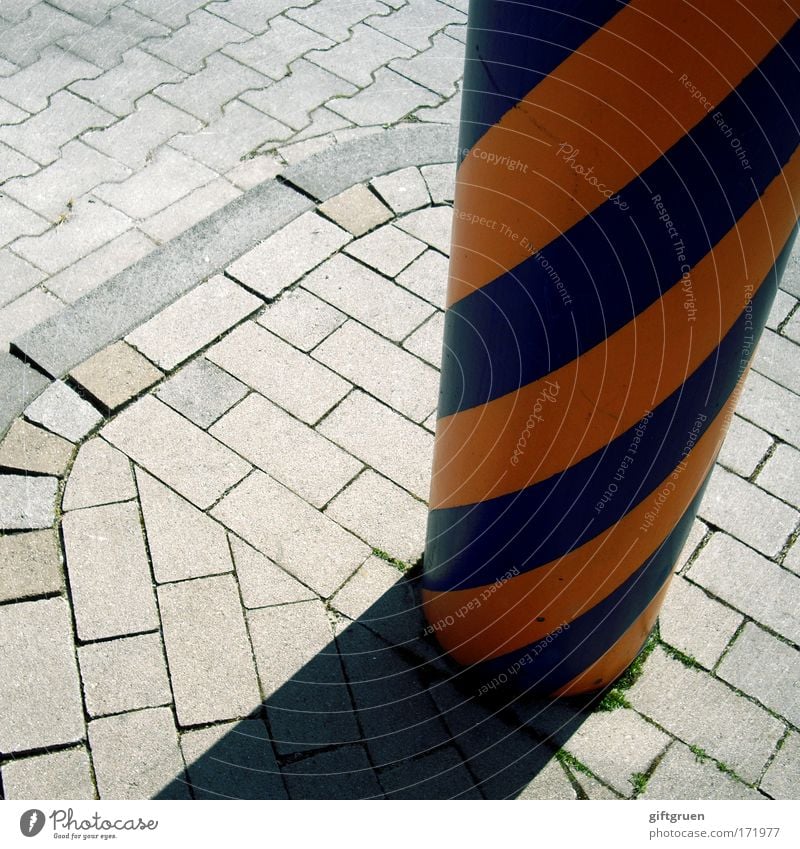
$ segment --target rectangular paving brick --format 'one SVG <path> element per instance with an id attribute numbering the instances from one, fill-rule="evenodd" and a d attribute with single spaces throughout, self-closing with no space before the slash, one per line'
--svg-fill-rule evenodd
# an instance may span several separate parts
<path id="1" fill-rule="evenodd" d="M 441 361 L 443 345 L 444 323 L 444 313 L 438 312 L 406 339 L 402 346 L 438 370 L 441 365 Z"/>
<path id="2" fill-rule="evenodd" d="M 720 665 L 718 675 L 738 689 L 755 698 L 767 707 L 784 717 L 796 727 L 800 722 L 800 651 L 777 639 L 751 623 L 747 623 Z"/>
<path id="3" fill-rule="evenodd" d="M 94 640 L 152 630 L 158 627 L 158 617 L 138 508 L 135 503 L 127 502 L 83 509 L 66 514 L 62 521 L 67 567 L 75 614 L 78 635 L 81 640 Z"/>
<path id="4" fill-rule="evenodd" d="M 179 724 L 193 725 L 246 716 L 259 707 L 261 701 L 251 650 L 235 580 L 232 575 L 222 575 L 160 586 L 158 590 L 164 638 Z"/>
<path id="5" fill-rule="evenodd" d="M 703 548 L 687 574 L 688 578 L 752 618 L 796 643 L 800 643 L 800 614 L 794 601 L 800 592 L 800 578 L 783 569 L 725 534 L 715 533 Z"/>
<path id="6" fill-rule="evenodd" d="M 172 697 L 160 636 L 154 633 L 84 645 L 77 649 L 87 711 L 93 717 L 171 703 Z"/>
<path id="7" fill-rule="evenodd" d="M 657 648 L 648 659 L 643 675 L 626 695 L 634 708 L 686 742 L 700 747 L 712 757 L 731 768 L 746 781 L 753 782 L 759 778 L 767 760 L 785 730 L 782 723 L 705 672 L 687 667 Z"/>
<path id="8" fill-rule="evenodd" d="M 345 746 L 317 754 L 291 763 L 283 767 L 283 772 L 290 799 L 364 799 L 383 798 L 383 791 L 362 746 Z"/>
<path id="9" fill-rule="evenodd" d="M 0 606 L 0 652 L 4 660 L 0 670 L 0 749 L 5 753 L 41 748 L 80 740 L 85 734 L 80 691 L 68 603 L 62 598 Z"/>
<path id="10" fill-rule="evenodd" d="M 59 544 L 55 534 L 49 530 L 38 530 L 33 532 L 0 536 L 0 602 L 59 592 L 63 589 L 63 582 Z"/>
<path id="11" fill-rule="evenodd" d="M 123 412 L 103 429 L 103 436 L 110 442 L 201 509 L 209 507 L 224 492 L 245 476 L 251 468 L 248 464 L 214 439 L 152 396 L 146 396 Z"/>
<path id="12" fill-rule="evenodd" d="M 757 477 L 757 482 L 760 487 L 789 503 L 795 505 L 800 504 L 800 452 L 787 444 L 779 444 Z"/>
<path id="13" fill-rule="evenodd" d="M 50 431 L 73 443 L 77 443 L 86 437 L 90 431 L 102 421 L 103 416 L 95 407 L 82 398 L 62 381 L 55 381 L 25 409 L 25 418 L 46 428 Z"/>
<path id="14" fill-rule="evenodd" d="M 180 751 L 177 731 L 171 709 L 159 707 L 97 719 L 89 723 L 89 741 L 100 797 L 108 799 L 145 799 L 154 798 L 191 799 L 184 775 L 184 764 Z"/>
<path id="15" fill-rule="evenodd" d="M 761 781 L 760 788 L 773 799 L 796 799 L 800 788 L 800 777 L 797 770 L 797 764 L 800 757 L 800 735 L 792 731 L 784 741 Z"/>
<path id="16" fill-rule="evenodd" d="M 316 594 L 268 558 L 232 534 L 228 534 L 244 606 L 249 609 L 285 604 L 317 598 Z"/>
<path id="17" fill-rule="evenodd" d="M 391 225 L 385 225 L 347 245 L 345 251 L 388 277 L 395 277 L 426 249 L 423 243 Z M 405 169 L 417 173 L 416 169 Z"/>
<path id="18" fill-rule="evenodd" d="M 10 303 L 0 311 L 0 349 L 4 352 L 8 350 L 9 344 L 19 336 L 47 319 L 60 313 L 64 310 L 65 306 L 60 300 L 42 288 L 36 288 L 32 289 Z"/>
<path id="19" fill-rule="evenodd" d="M 732 420 L 718 457 L 718 462 L 728 469 L 743 477 L 751 476 L 773 442 L 772 437 L 756 426 L 738 416 L 734 416 Z"/>
<path id="20" fill-rule="evenodd" d="M 44 279 L 47 275 L 10 251 L 11 250 L 0 250 L 0 279 L 4 280 L 2 291 L 0 295 L 0 307 L 14 300 L 19 296 L 29 291 Z"/>
<path id="21" fill-rule="evenodd" d="M 782 550 L 789 536 L 794 530 L 800 518 L 798 511 L 781 502 L 761 489 L 718 467 L 714 470 L 699 511 L 701 518 L 719 527 L 768 556 L 775 556 Z"/>
<path id="22" fill-rule="evenodd" d="M 59 483 L 56 477 L 34 477 L 23 475 L 13 475 L 1 474 L 0 479 L 0 528 L 10 530 L 50 528 L 55 522 L 55 501 Z"/>
<path id="23" fill-rule="evenodd" d="M 432 312 L 432 307 L 385 278 L 346 256 L 340 254 L 327 261 L 304 279 L 301 285 L 337 308 L 393 341 L 400 341 L 422 323 Z"/>
<path id="24" fill-rule="evenodd" d="M 217 275 L 186 294 L 128 335 L 126 340 L 162 369 L 169 371 L 215 339 L 261 306 L 263 302 L 224 276 Z"/>
<path id="25" fill-rule="evenodd" d="M 738 406 L 738 414 L 770 433 L 774 434 L 795 446 L 800 448 L 800 396 L 764 377 L 756 372 L 751 372 L 746 381 Z"/>
<path id="26" fill-rule="evenodd" d="M 388 799 L 481 799 L 473 779 L 455 748 L 451 746 L 430 753 L 416 760 L 406 760 L 380 772 L 380 778 Z"/>
<path id="27" fill-rule="evenodd" d="M 88 752 L 83 746 L 9 761 L 1 769 L 5 799 L 10 800 L 31 800 L 35 799 L 52 800 L 93 800 L 96 796 Z"/>
<path id="28" fill-rule="evenodd" d="M 370 548 L 277 482 L 260 472 L 254 472 L 251 476 L 226 496 L 212 511 L 213 515 L 267 556 L 286 569 L 324 597 L 330 596 L 370 554 Z"/>
<path id="29" fill-rule="evenodd" d="M 235 330 L 212 348 L 206 355 L 213 362 L 305 422 L 313 424 L 348 393 L 350 384 L 310 357 L 298 351 L 256 324 L 249 322 Z"/>
<path id="30" fill-rule="evenodd" d="M 252 394 L 211 428 L 212 435 L 317 507 L 322 507 L 362 469 L 362 464 L 328 440 L 269 401 L 256 394 Z"/>
<path id="31" fill-rule="evenodd" d="M 398 219 L 396 224 L 399 228 L 425 242 L 445 255 L 449 255 L 452 220 L 452 209 L 448 206 L 434 206 L 412 212 Z"/>
<path id="32" fill-rule="evenodd" d="M 72 443 L 60 437 L 21 419 L 16 419 L 0 445 L 0 467 L 11 469 L 59 476 L 63 474 L 71 457 L 74 447 Z"/>
<path id="33" fill-rule="evenodd" d="M 426 184 L 419 169 L 412 166 L 384 175 L 373 178 L 370 182 L 371 187 L 376 190 L 387 205 L 398 215 L 426 205 L 431 202 Z"/>
<path id="34" fill-rule="evenodd" d="M 273 298 L 344 245 L 350 238 L 346 232 L 313 212 L 307 212 L 264 241 L 228 267 L 227 274 L 267 298 Z"/>
<path id="35" fill-rule="evenodd" d="M 319 424 L 318 430 L 330 439 L 419 498 L 427 499 L 429 493 L 433 445 L 433 438 L 430 433 L 364 393 L 355 390 Z"/>
<path id="36" fill-rule="evenodd" d="M 797 368 L 797 364 L 800 359 L 800 348 L 792 341 L 766 328 L 762 335 L 754 356 L 753 369 L 779 384 L 791 390 L 796 393 L 800 393 L 800 374 Z"/>
<path id="37" fill-rule="evenodd" d="M 345 315 L 300 287 L 285 293 L 265 310 L 256 320 L 259 324 L 301 350 L 308 351 L 313 348 L 347 319 Z"/>
<path id="38" fill-rule="evenodd" d="M 314 357 L 357 385 L 415 421 L 420 422 L 427 418 L 436 405 L 438 389 L 438 375 L 434 369 L 367 329 L 349 320 L 313 352 Z"/>

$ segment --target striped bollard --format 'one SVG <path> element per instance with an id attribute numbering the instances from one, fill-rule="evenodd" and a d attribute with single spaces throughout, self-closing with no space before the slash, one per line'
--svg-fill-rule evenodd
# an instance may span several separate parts
<path id="1" fill-rule="evenodd" d="M 501 683 L 552 696 L 595 692 L 612 682 L 634 659 L 653 628 L 676 561 L 690 529 L 795 236 L 800 185 L 800 0 L 697 0 L 666 3 L 661 0 L 471 0 L 444 350 L 423 585 L 424 606 L 430 628 L 451 657 L 475 670 L 487 687 Z"/>

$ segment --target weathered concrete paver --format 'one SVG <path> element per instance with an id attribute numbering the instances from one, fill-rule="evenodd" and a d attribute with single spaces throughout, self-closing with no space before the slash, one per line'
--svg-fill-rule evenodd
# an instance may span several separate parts
<path id="1" fill-rule="evenodd" d="M 9 800 L 28 800 L 32 799 L 59 800 L 69 799 L 76 800 L 90 800 L 96 798 L 96 794 L 88 752 L 85 746 L 81 746 L 6 762 L 1 771 L 5 798 Z"/>
<path id="2" fill-rule="evenodd" d="M 134 499 L 137 495 L 129 459 L 98 436 L 84 443 L 79 450 L 74 462 L 65 488 L 62 506 L 64 511 Z"/>
<path id="3" fill-rule="evenodd" d="M 767 770 L 759 787 L 773 799 L 797 799 L 800 788 L 800 777 L 797 770 L 797 763 L 800 756 L 800 735 L 794 731 L 789 734 Z"/>
<path id="4" fill-rule="evenodd" d="M 60 592 L 63 584 L 60 547 L 55 534 L 48 529 L 0 536 L 0 601 L 10 601 Z"/>
<path id="5" fill-rule="evenodd" d="M 52 477 L 31 477 L 24 475 L 0 475 L 0 527 L 7 530 L 50 528 L 55 522 L 55 502 L 59 479 Z"/>
<path id="6" fill-rule="evenodd" d="M 18 418 L 12 425 L 0 446 L 0 466 L 13 470 L 33 472 L 43 474 L 60 476 L 65 470 L 73 451 L 73 443 Z"/>

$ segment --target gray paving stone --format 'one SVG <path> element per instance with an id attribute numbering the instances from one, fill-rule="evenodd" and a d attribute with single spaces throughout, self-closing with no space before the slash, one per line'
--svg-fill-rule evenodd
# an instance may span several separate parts
<path id="1" fill-rule="evenodd" d="M 354 93 L 357 89 L 350 83 L 301 58 L 291 64 L 290 74 L 268 88 L 257 92 L 246 92 L 241 96 L 244 101 L 296 130 L 302 130 L 308 123 L 308 114 L 331 98 Z"/>
<path id="2" fill-rule="evenodd" d="M 256 472 L 227 495 L 212 511 L 213 515 L 256 548 L 324 597 L 330 596 L 370 554 L 369 548 L 335 523 L 278 483 L 260 472 Z"/>
<path id="3" fill-rule="evenodd" d="M 321 508 L 363 469 L 362 464 L 328 440 L 263 397 L 253 393 L 218 421 L 211 429 L 212 435 L 315 506 Z"/>
<path id="4" fill-rule="evenodd" d="M 84 197 L 76 201 L 64 222 L 40 235 L 19 239 L 14 246 L 14 250 L 26 259 L 49 273 L 54 274 L 73 264 L 118 236 L 131 227 L 131 220 L 122 213 L 88 197 Z M 43 227 L 29 232 L 40 233 Z"/>
<path id="5" fill-rule="evenodd" d="M 105 185 L 94 190 L 96 195 L 133 218 L 148 218 L 196 189 L 214 179 L 215 173 L 203 165 L 168 147 L 164 147 L 157 152 L 151 164 L 134 174 L 126 180 Z"/>
<path id="6" fill-rule="evenodd" d="M 301 353 L 254 323 L 249 322 L 235 330 L 206 353 L 209 359 L 242 381 L 305 422 L 313 424 L 348 393 L 350 385 L 323 366 Z"/>
<path id="7" fill-rule="evenodd" d="M 72 370 L 69 376 L 109 410 L 115 410 L 159 380 L 164 374 L 126 343 L 119 341 L 100 351 Z"/>
<path id="8" fill-rule="evenodd" d="M 333 100 L 327 105 L 331 109 L 359 126 L 395 123 L 404 118 L 420 104 L 435 105 L 439 102 L 438 96 L 385 67 L 379 69 L 374 75 L 374 82 L 351 97 Z"/>
<path id="9" fill-rule="evenodd" d="M 414 760 L 408 760 L 381 771 L 380 778 L 388 799 L 478 799 L 482 797 L 474 786 L 474 782 L 454 747 L 447 747 Z"/>
<path id="10" fill-rule="evenodd" d="M 699 584 L 715 595 L 752 618 L 796 643 L 800 643 L 800 616 L 793 601 L 800 590 L 800 579 L 725 534 L 715 533 L 704 547 L 687 573 L 690 580 Z"/>
<path id="11" fill-rule="evenodd" d="M 204 185 L 142 222 L 140 228 L 158 243 L 165 243 L 224 207 L 242 193 L 226 179 L 218 178 Z"/>
<path id="12" fill-rule="evenodd" d="M 233 567 L 226 534 L 222 527 L 199 510 L 150 476 L 138 469 L 136 475 L 148 544 L 155 578 L 160 583 L 229 572 Z"/>
<path id="13" fill-rule="evenodd" d="M 430 199 L 426 184 L 418 168 L 412 166 L 384 175 L 376 177 L 369 182 L 372 187 L 396 214 L 402 214 L 430 204 Z"/>
<path id="14" fill-rule="evenodd" d="M 797 763 L 800 756 L 800 736 L 795 732 L 791 732 L 776 755 L 766 772 L 759 787 L 774 799 L 796 799 L 800 788 L 800 777 L 797 770 Z"/>
<path id="15" fill-rule="evenodd" d="M 429 491 L 433 446 L 433 438 L 429 433 L 360 391 L 355 391 L 322 421 L 318 428 L 321 433 L 419 498 L 427 499 Z"/>
<path id="16" fill-rule="evenodd" d="M 370 22 L 375 28 L 419 50 L 424 50 L 430 46 L 432 34 L 451 23 L 464 23 L 465 14 L 449 5 L 433 0 L 410 0 L 407 4 L 396 13 L 384 18 L 374 18 Z"/>
<path id="17" fill-rule="evenodd" d="M 452 218 L 452 210 L 446 206 L 439 206 L 426 208 L 412 212 L 396 220 L 396 226 L 428 244 L 445 254 L 449 255 Z"/>
<path id="18" fill-rule="evenodd" d="M 67 36 L 85 34 L 89 28 L 81 21 L 52 6 L 39 3 L 31 7 L 29 15 L 18 20 L 14 25 L 3 28 L 0 55 L 21 66 L 29 65 L 39 57 L 42 49 Z"/>
<path id="19" fill-rule="evenodd" d="M 251 36 L 246 31 L 222 19 L 203 10 L 191 12 L 187 23 L 168 38 L 150 40 L 141 45 L 144 49 L 186 72 L 195 73 L 203 68 L 205 59 L 226 45 L 235 42 L 247 41 Z"/>
<path id="20" fill-rule="evenodd" d="M 771 445 L 773 440 L 770 435 L 738 416 L 734 416 L 732 420 L 718 457 L 718 462 L 735 473 L 743 477 L 750 477 Z"/>
<path id="21" fill-rule="evenodd" d="M 78 635 L 81 640 L 95 640 L 147 631 L 158 627 L 158 617 L 137 504 L 129 502 L 88 508 L 66 514 L 62 519 L 62 525 L 67 565 Z"/>
<path id="22" fill-rule="evenodd" d="M 344 247 L 346 252 L 387 276 L 392 277 L 398 274 L 419 256 L 425 249 L 425 245 L 407 234 L 390 225 L 386 225 Z"/>
<path id="23" fill-rule="evenodd" d="M 144 708 L 171 704 L 172 696 L 161 641 L 158 634 L 152 633 L 121 639 L 83 645 L 77 649 L 85 701 L 89 715 L 94 717 Z"/>
<path id="24" fill-rule="evenodd" d="M 157 148 L 179 133 L 198 131 L 202 126 L 201 121 L 159 98 L 152 95 L 146 95 L 137 103 L 135 111 L 106 129 L 86 133 L 81 137 L 85 143 L 132 168 L 139 169 L 149 162 Z M 171 86 L 162 86 L 160 90 L 168 92 Z"/>
<path id="25" fill-rule="evenodd" d="M 279 567 L 274 562 L 234 535 L 230 534 L 229 539 L 244 606 L 250 609 L 291 603 L 316 599 L 316 594 Z"/>
<path id="26" fill-rule="evenodd" d="M 386 6 L 374 0 L 349 0 L 344 4 L 336 0 L 321 0 L 310 8 L 302 9 L 292 8 L 287 11 L 287 16 L 303 23 L 308 27 L 327 36 L 335 41 L 340 42 L 346 40 L 353 26 L 368 17 L 377 14 L 384 15 L 388 12 Z"/>
<path id="27" fill-rule="evenodd" d="M 452 203 L 454 199 L 456 175 L 456 168 L 455 163 L 446 163 L 426 166 L 421 167 L 421 172 L 426 183 L 432 200 L 434 204 Z"/>
<path id="28" fill-rule="evenodd" d="M 72 442 L 78 442 L 87 436 L 89 432 L 101 422 L 103 417 L 100 412 L 61 381 L 54 381 L 40 396 L 26 408 L 25 415 L 27 419 Z"/>
<path id="29" fill-rule="evenodd" d="M 352 321 L 348 321 L 314 350 L 313 356 L 317 359 L 400 412 L 419 422 L 423 421 L 435 407 L 438 388 L 438 375 L 434 370 L 406 352 Z"/>
<path id="30" fill-rule="evenodd" d="M 431 415 L 423 424 L 426 429 L 432 433 L 435 433 L 436 428 L 437 414 L 435 410 Z"/>
<path id="31" fill-rule="evenodd" d="M 190 795 L 183 778 L 184 766 L 179 747 L 178 736 L 171 710 L 164 706 L 92 720 L 89 724 L 89 740 L 100 799 L 148 799 L 158 795 L 162 798 L 189 799 Z"/>
<path id="32" fill-rule="evenodd" d="M 208 0 L 170 0 L 169 4 L 164 4 L 162 0 L 129 0 L 128 5 L 140 12 L 174 29 L 181 27 L 188 22 L 188 15 L 207 4 Z"/>
<path id="33" fill-rule="evenodd" d="M 195 799 L 213 799 L 226 798 L 259 800 L 272 799 L 286 799 L 286 794 L 278 766 L 263 723 L 259 720 L 246 720 L 236 723 L 224 723 L 207 728 L 187 731 L 181 735 L 181 745 Z"/>
<path id="34" fill-rule="evenodd" d="M 448 272 L 448 261 L 446 257 L 434 250 L 428 250 L 397 277 L 398 283 L 441 309 L 445 307 Z"/>
<path id="35" fill-rule="evenodd" d="M 353 83 L 359 87 L 369 86 L 373 79 L 373 73 L 393 59 L 401 57 L 408 58 L 414 55 L 415 51 L 397 40 L 386 36 L 369 26 L 358 24 L 352 28 L 350 36 L 347 40 L 327 50 L 313 50 L 306 54 L 306 58 L 336 75 Z"/>
<path id="36" fill-rule="evenodd" d="M 689 668 L 668 656 L 658 647 L 649 658 L 641 677 L 628 692 L 628 699 L 634 708 L 686 742 L 700 747 L 712 757 L 731 768 L 746 781 L 753 782 L 758 779 L 767 760 L 783 733 L 783 724 L 703 671 Z"/>
<path id="37" fill-rule="evenodd" d="M 565 749 L 587 767 L 596 775 L 624 796 L 631 796 L 634 788 L 630 778 L 637 773 L 646 773 L 657 757 L 665 750 L 671 738 L 647 722 L 633 710 L 621 708 L 608 712 L 597 712 L 589 716 L 564 745 Z"/>
<path id="38" fill-rule="evenodd" d="M 432 312 L 431 306 L 359 263 L 339 253 L 327 261 L 304 279 L 301 286 L 390 339 L 400 341 L 422 323 Z"/>
<path id="39" fill-rule="evenodd" d="M 226 172 L 263 146 L 282 141 L 292 135 L 292 130 L 264 113 L 238 100 L 234 100 L 225 107 L 222 115 L 212 120 L 204 131 L 190 136 L 180 136 L 172 142 L 173 146 L 221 173 Z"/>
<path id="40" fill-rule="evenodd" d="M 266 697 L 265 703 L 273 739 L 279 755 L 357 741 L 360 734 L 335 642 L 332 627 L 323 603 L 317 600 L 250 611 L 247 615 L 259 677 Z"/>
<path id="41" fill-rule="evenodd" d="M 797 362 L 800 357 L 800 348 L 792 341 L 766 328 L 761 337 L 753 361 L 753 369 L 774 381 L 796 393 L 800 393 L 800 380 L 797 369 Z"/>
<path id="42" fill-rule="evenodd" d="M 99 24 L 110 11 L 122 5 L 126 0 L 51 0 L 50 4 L 82 20 L 92 24 Z"/>
<path id="43" fill-rule="evenodd" d="M 0 98 L 0 123 L 4 124 L 13 124 L 18 123 L 26 119 L 30 115 L 27 111 L 20 109 L 2 98 Z M 12 64 L 7 62 L 7 70 L 3 65 L 4 60 L 0 60 L 0 71 L 13 72 L 17 68 Z"/>
<path id="44" fill-rule="evenodd" d="M 577 800 L 577 793 L 561 765 L 554 758 L 530 781 L 516 798 L 520 800 Z"/>
<path id="45" fill-rule="evenodd" d="M 85 733 L 79 682 L 71 628 L 69 607 L 63 597 L 45 600 L 0 606 L 0 651 L 4 659 L 0 674 L 0 748 L 5 754 L 78 741 Z"/>
<path id="46" fill-rule="evenodd" d="M 762 469 L 757 478 L 758 485 L 774 495 L 792 504 L 800 504 L 800 452 L 786 444 L 780 444 Z"/>
<path id="47" fill-rule="evenodd" d="M 324 214 L 346 229 L 356 237 L 361 236 L 370 230 L 391 219 L 392 215 L 389 209 L 363 184 L 356 184 L 338 195 L 329 199 L 320 205 L 319 210 Z"/>
<path id="48" fill-rule="evenodd" d="M 289 764 L 283 767 L 283 773 L 290 798 L 307 800 L 312 799 L 364 799 L 383 798 L 383 792 L 364 750 L 361 746 L 346 746 L 317 754 Z"/>
<path id="49" fill-rule="evenodd" d="M 798 523 L 800 513 L 757 487 L 717 466 L 712 475 L 699 512 L 701 517 L 747 543 L 768 556 L 775 556 L 781 551 L 787 539 Z"/>
<path id="50" fill-rule="evenodd" d="M 319 33 L 283 16 L 278 16 L 271 19 L 267 31 L 245 43 L 231 45 L 223 49 L 224 53 L 262 73 L 275 80 L 282 79 L 286 74 L 291 63 L 312 49 L 332 46 L 333 42 Z M 221 13 L 230 3 L 216 5 Z"/>
<path id="51" fill-rule="evenodd" d="M 132 48 L 125 53 L 120 64 L 93 79 L 81 80 L 72 84 L 69 89 L 86 98 L 106 110 L 122 117 L 134 112 L 137 100 L 160 84 L 179 81 L 185 77 L 185 73 L 173 66 L 137 48 Z"/>
<path id="52" fill-rule="evenodd" d="M 46 287 L 64 301 L 72 303 L 116 274 L 151 252 L 156 246 L 152 240 L 138 230 L 128 230 L 49 279 Z"/>
<path id="53" fill-rule="evenodd" d="M 38 112 L 46 108 L 51 95 L 77 80 L 97 77 L 102 69 L 54 46 L 48 46 L 42 50 L 39 59 L 10 77 L 0 77 L 0 96 L 29 112 Z"/>
<path id="54" fill-rule="evenodd" d="M 258 152 L 258 154 L 245 158 L 234 167 L 226 172 L 226 178 L 240 189 L 247 190 L 277 176 L 283 170 L 283 163 L 276 154 L 264 152 Z"/>
<path id="55" fill-rule="evenodd" d="M 23 475 L 10 475 L 2 474 L 0 478 L 0 528 L 7 530 L 50 528 L 55 522 L 55 499 L 58 487 L 58 479 L 51 477 L 31 477 Z"/>
<path id="56" fill-rule="evenodd" d="M 274 17 L 285 10 L 287 5 L 300 7 L 310 5 L 314 0 L 292 0 L 289 4 L 284 0 L 223 0 L 223 2 L 214 2 L 209 5 L 209 11 L 257 34 L 263 32 Z"/>
<path id="57" fill-rule="evenodd" d="M 217 275 L 189 292 L 128 335 L 125 340 L 137 349 L 162 369 L 169 371 L 207 345 L 261 306 L 263 302 L 224 276 Z"/>
<path id="58" fill-rule="evenodd" d="M 145 396 L 118 416 L 103 429 L 102 436 L 199 508 L 205 509 L 215 502 L 221 494 L 243 478 L 250 470 L 250 466 L 210 436 L 151 396 Z"/>
<path id="59" fill-rule="evenodd" d="M 796 447 L 800 447 L 800 399 L 796 394 L 755 372 L 751 372 L 746 381 L 738 406 L 739 414 L 768 432 L 772 433 Z"/>
<path id="60" fill-rule="evenodd" d="M 444 313 L 438 312 L 427 321 L 404 341 L 403 347 L 422 359 L 438 370 L 441 366 L 444 326 Z"/>
<path id="61" fill-rule="evenodd" d="M 402 573 L 395 567 L 372 554 L 330 601 L 332 607 L 354 621 L 357 620 L 369 627 L 375 626 L 376 622 L 372 617 L 367 615 L 368 611 L 401 580 Z"/>
<path id="62" fill-rule="evenodd" d="M 66 511 L 93 506 L 130 500 L 136 497 L 136 490 L 128 458 L 99 437 L 95 437 L 81 446 L 69 475 L 61 507 Z"/>
<path id="63" fill-rule="evenodd" d="M 1 770 L 5 797 L 8 800 L 90 800 L 96 798 L 88 752 L 84 746 L 81 746 L 26 758 L 16 759 L 5 763 Z"/>
<path id="64" fill-rule="evenodd" d="M 257 319 L 259 324 L 301 350 L 308 351 L 313 348 L 346 320 L 346 316 L 326 303 L 303 289 L 298 288 L 284 293 L 277 301 L 271 304 Z"/>
<path id="65" fill-rule="evenodd" d="M 664 641 L 710 670 L 720 657 L 743 620 L 740 615 L 707 596 L 704 592 L 681 577 L 675 576 L 673 580 L 659 615 L 660 636 Z"/>
<path id="66" fill-rule="evenodd" d="M 51 530 L 39 530 L 32 532 L 0 536 L 0 601 L 9 601 L 53 593 L 57 593 L 63 591 L 63 582 L 59 544 L 55 535 Z"/>
<path id="67" fill-rule="evenodd" d="M 790 319 L 785 325 L 783 329 L 783 334 L 794 341 L 800 343 L 800 311 L 795 309 Z M 795 304 L 797 303 L 796 299 L 792 298 Z M 785 294 L 779 290 L 779 294 Z"/>
<path id="68" fill-rule="evenodd" d="M 796 574 L 800 575 L 800 547 L 795 540 L 795 542 L 789 550 L 784 558 L 783 565 Z"/>
<path id="69" fill-rule="evenodd" d="M 161 400 L 201 427 L 207 428 L 244 397 L 248 391 L 246 386 L 202 356 L 183 368 L 156 389 L 154 394 Z"/>
<path id="70" fill-rule="evenodd" d="M 800 651 L 776 639 L 752 623 L 747 623 L 722 661 L 717 674 L 738 689 L 753 697 L 770 709 L 789 720 L 796 727 L 800 718 Z"/>
<path id="71" fill-rule="evenodd" d="M 768 328 L 777 331 L 779 327 L 793 311 L 799 300 L 781 289 L 778 289 L 765 325 Z M 785 334 L 791 338 L 791 334 Z M 794 341 L 798 341 L 795 337 Z"/>
<path id="72" fill-rule="evenodd" d="M 0 446 L 0 466 L 8 469 L 60 476 L 64 473 L 71 457 L 74 445 L 64 439 L 17 418 L 13 423 Z"/>
<path id="73" fill-rule="evenodd" d="M 91 32 L 65 36 L 58 41 L 59 45 L 90 62 L 105 69 L 112 68 L 120 62 L 123 54 L 129 49 L 136 46 L 145 39 L 167 35 L 169 30 L 156 22 L 126 7 L 118 6 L 92 28 Z"/>
<path id="74" fill-rule="evenodd" d="M 0 173 L 4 176 L 0 179 L 6 180 L 6 175 L 29 175 L 37 171 L 39 167 L 37 163 L 0 141 Z"/>
<path id="75" fill-rule="evenodd" d="M 201 724 L 246 716 L 259 707 L 261 701 L 253 659 L 235 579 L 232 575 L 222 575 L 160 586 L 158 590 L 164 638 L 179 723 L 183 726 Z"/>
<path id="76" fill-rule="evenodd" d="M 45 273 L 28 263 L 20 257 L 8 250 L 0 250 L 0 279 L 4 282 L 0 294 L 0 306 L 3 306 L 31 289 L 39 283 L 46 277 Z"/>
<path id="77" fill-rule="evenodd" d="M 265 240 L 228 267 L 227 273 L 251 289 L 269 298 L 274 298 L 284 289 L 291 285 L 342 247 L 350 238 L 345 231 L 312 212 L 307 212 Z"/>
<path id="78" fill-rule="evenodd" d="M 675 741 L 659 764 L 649 780 L 644 792 L 639 798 L 647 800 L 693 800 L 712 799 L 751 800 L 764 799 L 759 793 L 720 771 L 713 762 L 702 760 L 692 753 L 688 747 L 679 741 Z"/>
<path id="79" fill-rule="evenodd" d="M 373 546 L 404 562 L 413 564 L 419 559 L 424 548 L 427 511 L 423 503 L 413 498 L 390 481 L 368 469 L 330 503 L 325 513 Z"/>
<path id="80" fill-rule="evenodd" d="M 463 73 L 464 55 L 464 45 L 442 32 L 432 37 L 433 46 L 409 59 L 398 59 L 391 63 L 390 67 L 407 78 L 440 94 L 447 97 L 454 95 L 457 89 L 456 85 Z"/>
<path id="81" fill-rule="evenodd" d="M 6 245 L 22 236 L 42 233 L 49 225 L 45 219 L 23 206 L 4 194 L 0 194 L 0 245 Z"/>
<path id="82" fill-rule="evenodd" d="M 50 293 L 41 288 L 36 288 L 29 291 L 6 306 L 0 313 L 0 349 L 7 350 L 10 342 L 19 334 L 52 316 L 59 314 L 64 309 L 64 304 Z"/>

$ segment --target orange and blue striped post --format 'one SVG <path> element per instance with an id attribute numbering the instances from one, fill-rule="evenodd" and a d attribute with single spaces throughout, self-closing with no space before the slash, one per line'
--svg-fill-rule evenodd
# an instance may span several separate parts
<path id="1" fill-rule="evenodd" d="M 633 660 L 653 628 L 673 569 L 691 526 L 796 233 L 800 184 L 800 0 L 471 0 L 444 350 L 423 585 L 424 606 L 431 629 L 453 658 L 475 669 L 487 686 L 513 681 L 517 687 L 553 696 L 597 691 L 612 682 Z"/>

